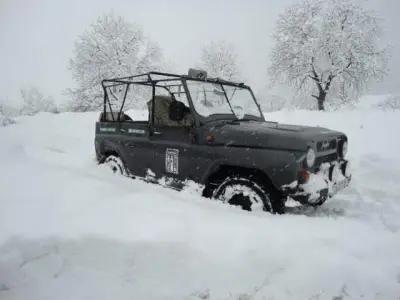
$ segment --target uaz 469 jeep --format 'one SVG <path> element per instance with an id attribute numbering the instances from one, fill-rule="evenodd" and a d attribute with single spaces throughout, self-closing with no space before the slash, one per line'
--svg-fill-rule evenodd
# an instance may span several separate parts
<path id="1" fill-rule="evenodd" d="M 278 213 L 284 212 L 285 202 L 289 197 L 303 204 L 320 205 L 328 198 L 348 185 L 351 178 L 349 162 L 345 158 L 348 145 L 347 137 L 342 133 L 323 128 L 287 125 L 266 121 L 250 87 L 216 78 L 207 78 L 206 72 L 190 69 L 188 75 L 179 75 L 155 72 L 115 79 L 103 80 L 104 108 L 96 125 L 95 148 L 98 161 L 109 165 L 114 172 L 159 183 L 161 178 L 175 188 L 190 180 L 203 185 L 203 196 L 219 200 L 249 210 L 263 210 Z M 130 115 L 122 109 L 135 102 L 147 103 L 148 113 Z"/>

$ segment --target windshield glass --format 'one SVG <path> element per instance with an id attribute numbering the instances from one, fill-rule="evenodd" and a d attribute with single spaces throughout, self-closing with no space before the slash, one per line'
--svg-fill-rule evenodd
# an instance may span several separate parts
<path id="1" fill-rule="evenodd" d="M 234 86 L 224 85 L 208 82 L 187 80 L 187 84 L 193 103 L 198 114 L 204 117 L 207 117 L 218 114 L 228 114 L 233 115 L 238 119 L 243 119 L 247 116 L 253 116 L 259 118 L 261 117 L 258 107 L 255 102 L 249 89 Z"/>

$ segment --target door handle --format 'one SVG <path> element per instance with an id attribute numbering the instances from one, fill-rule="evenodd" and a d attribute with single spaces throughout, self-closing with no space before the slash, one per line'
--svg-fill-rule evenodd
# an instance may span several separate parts
<path id="1" fill-rule="evenodd" d="M 162 135 L 162 133 L 158 131 L 154 131 L 153 134 L 156 135 Z"/>

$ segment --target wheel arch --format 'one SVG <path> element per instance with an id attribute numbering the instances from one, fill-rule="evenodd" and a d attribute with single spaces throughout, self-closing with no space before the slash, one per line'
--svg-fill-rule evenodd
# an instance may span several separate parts
<path id="1" fill-rule="evenodd" d="M 268 175 L 263 171 L 257 168 L 237 166 L 226 164 L 221 164 L 216 167 L 209 173 L 204 181 L 205 185 L 205 188 L 203 192 L 203 196 L 211 197 L 212 192 L 217 185 L 223 180 L 231 175 L 237 175 L 247 177 L 255 177 L 265 184 L 265 187 L 271 187 L 278 191 L 278 190 L 274 185 L 272 181 Z"/>
<path id="2" fill-rule="evenodd" d="M 107 158 L 108 157 L 112 155 L 113 155 L 122 159 L 121 154 L 120 156 L 119 152 L 114 149 L 108 149 L 104 151 L 99 159 L 99 164 L 104 163 L 104 162 Z"/>

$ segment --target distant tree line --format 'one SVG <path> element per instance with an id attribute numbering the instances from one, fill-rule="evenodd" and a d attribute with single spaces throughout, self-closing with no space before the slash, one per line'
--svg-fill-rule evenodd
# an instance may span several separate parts
<path id="1" fill-rule="evenodd" d="M 276 110 L 285 107 L 316 108 L 323 110 L 327 107 L 331 109 L 356 101 L 370 83 L 382 79 L 387 71 L 387 49 L 378 43 L 382 32 L 379 19 L 370 12 L 357 5 L 351 0 L 300 0 L 289 7 L 278 17 L 273 37 L 274 43 L 268 68 L 270 84 L 265 86 L 283 85 L 292 88 L 295 95 L 292 100 L 269 93 L 267 87 L 258 93 L 261 104 L 266 110 Z M 156 70 L 168 71 L 161 49 L 157 44 L 146 36 L 140 26 L 130 23 L 112 12 L 101 16 L 85 31 L 76 40 L 73 54 L 69 66 L 76 86 L 65 91 L 71 101 L 60 110 L 80 111 L 100 110 L 103 102 L 102 80 L 106 78 L 121 77 Z M 207 43 L 203 46 L 197 67 L 206 70 L 210 76 L 238 82 L 245 81 L 235 46 L 224 40 Z M 20 90 L 24 105 L 19 113 L 31 115 L 41 111 L 55 112 L 59 111 L 51 97 L 46 97 L 36 88 Z"/>
<path id="2" fill-rule="evenodd" d="M 20 116 L 28 115 L 31 116 L 41 112 L 58 113 L 59 109 L 56 104 L 54 100 L 51 96 L 45 96 L 38 88 L 34 87 L 30 87 L 28 88 L 22 88 L 20 91 L 22 100 L 22 104 L 18 105 L 12 105 L 8 104 L 8 101 L 0 100 L 0 126 L 4 126 L 16 123 L 15 122 L 14 118 Z"/>
<path id="3" fill-rule="evenodd" d="M 137 25 L 129 23 L 119 16 L 111 13 L 102 16 L 85 31 L 78 39 L 75 44 L 74 55 L 70 62 L 70 68 L 77 87 L 67 91 L 71 98 L 70 109 L 74 111 L 87 111 L 101 109 L 103 102 L 103 91 L 101 87 L 101 81 L 106 78 L 113 78 L 127 76 L 157 70 L 172 72 L 166 69 L 166 65 L 160 47 L 144 35 L 143 30 Z M 228 80 L 238 81 L 242 78 L 237 61 L 237 56 L 234 46 L 224 41 L 215 41 L 203 47 L 200 60 L 196 66 L 207 71 L 209 76 L 222 78 Z M 137 103 L 141 108 L 144 103 Z"/>

